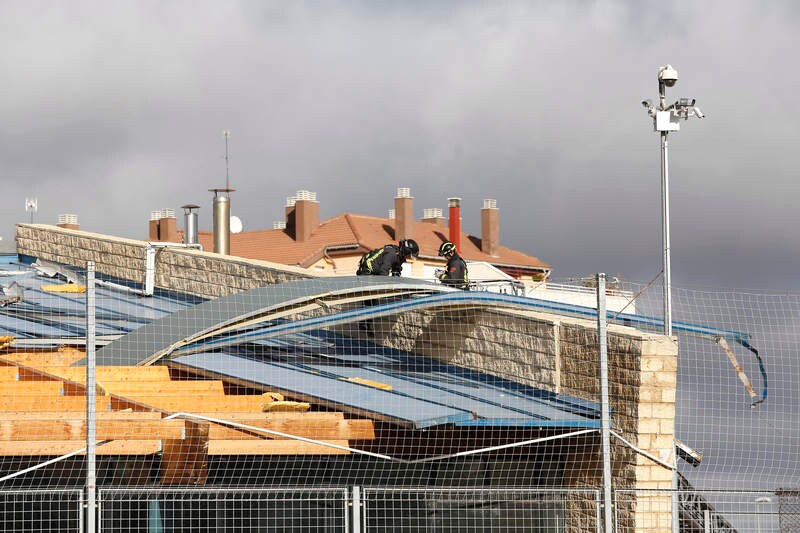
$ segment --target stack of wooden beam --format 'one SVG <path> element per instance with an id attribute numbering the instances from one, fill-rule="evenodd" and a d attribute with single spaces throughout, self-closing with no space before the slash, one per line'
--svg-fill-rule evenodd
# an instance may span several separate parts
<path id="1" fill-rule="evenodd" d="M 277 394 L 230 394 L 225 391 L 237 391 L 220 380 L 172 379 L 166 366 L 115 366 L 96 368 L 97 455 L 145 455 L 161 453 L 161 483 L 203 483 L 207 477 L 208 457 L 215 455 L 264 455 L 347 454 L 351 441 L 375 439 L 372 420 L 346 419 L 342 413 L 306 411 L 308 404 L 286 402 Z M 0 352 L 0 456 L 58 456 L 82 450 L 86 441 L 86 368 L 68 365 L 83 358 L 83 352 L 72 348 L 49 352 L 24 352 L 7 348 Z"/>

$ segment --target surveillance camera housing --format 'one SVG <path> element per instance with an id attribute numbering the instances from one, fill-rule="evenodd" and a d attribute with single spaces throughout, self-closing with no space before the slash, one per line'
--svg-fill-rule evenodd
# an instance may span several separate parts
<path id="1" fill-rule="evenodd" d="M 705 114 L 697 107 L 693 107 L 694 116 L 695 116 L 698 118 L 705 118 Z"/>
<path id="2" fill-rule="evenodd" d="M 641 105 L 642 103 L 643 107 L 648 108 L 652 106 L 652 100 L 648 99 L 644 100 L 642 100 Z"/>
<path id="3" fill-rule="evenodd" d="M 665 86 L 670 87 L 674 86 L 678 80 L 678 72 L 670 65 L 665 66 L 661 67 L 660 66 L 658 76 L 659 82 L 664 83 Z"/>

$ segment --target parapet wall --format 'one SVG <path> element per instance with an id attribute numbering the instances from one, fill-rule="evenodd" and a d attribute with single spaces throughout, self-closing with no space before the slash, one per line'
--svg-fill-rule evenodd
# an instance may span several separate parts
<path id="1" fill-rule="evenodd" d="M 213 298 L 265 285 L 319 276 L 306 269 L 262 261 L 222 255 L 189 248 L 164 246 L 160 242 L 155 255 L 155 287 L 172 290 L 207 298 Z M 83 268 L 89 260 L 94 261 L 97 272 L 125 280 L 142 283 L 145 276 L 145 251 L 149 244 L 145 241 L 122 238 L 40 224 L 18 224 L 16 228 L 17 253 Z"/>

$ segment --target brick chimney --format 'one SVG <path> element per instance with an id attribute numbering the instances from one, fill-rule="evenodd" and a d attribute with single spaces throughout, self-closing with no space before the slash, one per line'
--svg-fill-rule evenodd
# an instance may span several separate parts
<path id="1" fill-rule="evenodd" d="M 461 251 L 460 241 L 461 231 L 461 225 L 460 204 L 461 198 L 454 197 L 452 198 L 448 198 L 449 216 L 449 240 L 455 244 L 457 251 Z"/>
<path id="2" fill-rule="evenodd" d="M 161 210 L 151 211 L 149 222 L 148 240 L 152 242 L 153 241 L 159 241 L 159 222 L 161 218 Z"/>
<path id="3" fill-rule="evenodd" d="M 301 190 L 297 192 L 294 209 L 295 221 L 295 239 L 299 242 L 303 242 L 309 239 L 311 235 L 319 225 L 319 204 L 316 199 L 316 192 Z"/>
<path id="4" fill-rule="evenodd" d="M 284 228 L 287 234 L 293 239 L 295 238 L 296 222 L 295 206 L 296 204 L 296 197 L 291 196 L 286 198 L 285 213 L 285 221 Z"/>
<path id="5" fill-rule="evenodd" d="M 427 208 L 423 210 L 423 215 L 422 222 L 436 224 L 441 225 L 445 225 L 445 219 L 440 208 Z"/>
<path id="6" fill-rule="evenodd" d="M 481 214 L 481 248 L 484 253 L 491 256 L 497 256 L 499 252 L 499 213 L 495 199 L 484 199 Z"/>
<path id="7" fill-rule="evenodd" d="M 74 214 L 59 214 L 57 226 L 63 228 L 68 229 L 79 230 L 80 226 L 78 222 L 78 216 Z"/>
<path id="8" fill-rule="evenodd" d="M 177 222 L 174 209 L 166 208 L 161 211 L 161 217 L 159 221 L 159 240 L 169 242 L 179 242 L 177 228 Z"/>
<path id="9" fill-rule="evenodd" d="M 413 209 L 413 197 L 410 197 L 410 188 L 398 188 L 396 197 L 394 198 L 395 224 L 395 240 L 399 241 L 405 239 L 409 239 L 413 238 L 413 226 L 414 222 Z"/>

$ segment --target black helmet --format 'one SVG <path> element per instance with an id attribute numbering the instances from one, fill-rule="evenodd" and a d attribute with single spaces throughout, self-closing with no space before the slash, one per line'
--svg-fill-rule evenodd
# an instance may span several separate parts
<path id="1" fill-rule="evenodd" d="M 444 256 L 456 252 L 456 248 L 455 244 L 449 241 L 444 241 L 439 248 L 438 253 L 439 256 Z"/>
<path id="2" fill-rule="evenodd" d="M 412 239 L 405 239 L 398 242 L 401 254 L 405 256 L 412 256 L 416 257 L 419 253 L 419 247 L 416 241 Z"/>

